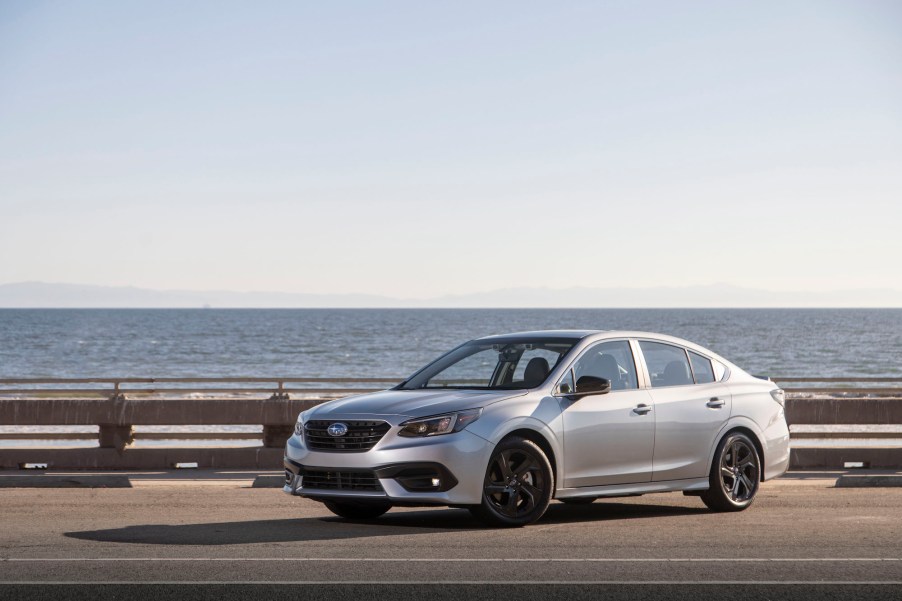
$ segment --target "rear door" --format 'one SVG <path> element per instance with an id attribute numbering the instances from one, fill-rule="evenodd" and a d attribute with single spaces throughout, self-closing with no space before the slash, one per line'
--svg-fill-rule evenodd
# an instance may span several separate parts
<path id="1" fill-rule="evenodd" d="M 655 417 L 649 391 L 638 387 L 637 368 L 630 343 L 626 340 L 604 341 L 585 350 L 558 385 L 565 392 L 573 390 L 574 383 L 582 374 L 605 378 L 613 382 L 610 393 L 582 397 L 577 400 L 569 400 L 564 396 L 558 396 L 561 403 L 564 429 L 564 469 L 563 486 L 567 488 L 648 482 L 652 475 L 652 459 L 654 447 Z"/>
<path id="2" fill-rule="evenodd" d="M 717 435 L 730 416 L 731 398 L 728 388 L 715 380 L 711 360 L 704 356 L 679 346 L 652 340 L 639 340 L 641 355 L 651 383 L 650 393 L 653 400 L 656 414 L 652 480 L 661 481 L 707 477 L 710 466 L 710 451 Z"/>

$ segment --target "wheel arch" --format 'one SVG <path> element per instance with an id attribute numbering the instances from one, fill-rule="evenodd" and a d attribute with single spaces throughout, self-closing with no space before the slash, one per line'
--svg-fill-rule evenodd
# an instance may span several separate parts
<path id="1" fill-rule="evenodd" d="M 538 431 L 530 428 L 521 427 L 507 433 L 501 440 L 512 437 L 519 437 L 530 441 L 537 445 L 545 454 L 551 466 L 554 480 L 554 486 L 555 492 L 558 487 L 558 473 L 557 458 L 553 447 L 546 437 Z"/>
<path id="2" fill-rule="evenodd" d="M 715 445 L 710 454 L 711 458 L 709 465 L 709 473 L 716 459 L 715 454 L 717 448 L 726 437 L 733 433 L 740 433 L 744 434 L 750 438 L 755 446 L 760 462 L 760 479 L 763 483 L 765 479 L 765 465 L 766 459 L 762 442 L 759 435 L 751 428 L 743 424 L 733 424 L 727 426 L 721 435 L 717 437 Z"/>

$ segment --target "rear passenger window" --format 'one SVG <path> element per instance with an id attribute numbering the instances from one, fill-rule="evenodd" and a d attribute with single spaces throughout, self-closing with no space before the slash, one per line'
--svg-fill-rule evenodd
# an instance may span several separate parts
<path id="1" fill-rule="evenodd" d="M 690 360 L 696 384 L 707 383 L 711 383 L 715 381 L 714 373 L 713 373 L 711 361 L 707 358 L 694 352 L 689 351 Z"/>
<path id="2" fill-rule="evenodd" d="M 689 363 L 685 349 L 667 344 L 648 341 L 640 341 L 640 346 L 651 376 L 652 387 L 659 387 L 685 385 L 693 384 Z"/>

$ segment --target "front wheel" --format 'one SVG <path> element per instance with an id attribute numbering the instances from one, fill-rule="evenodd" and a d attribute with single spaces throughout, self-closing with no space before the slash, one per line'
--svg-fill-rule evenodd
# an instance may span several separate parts
<path id="1" fill-rule="evenodd" d="M 348 519 L 360 520 L 365 519 L 374 519 L 386 513 L 392 506 L 389 504 L 363 504 L 333 501 L 324 501 L 325 507 L 338 516 Z"/>
<path id="2" fill-rule="evenodd" d="M 735 431 L 723 439 L 717 448 L 709 477 L 709 489 L 700 495 L 703 502 L 711 509 L 717 511 L 742 511 L 752 504 L 758 490 L 760 479 L 760 460 L 755 445 L 747 435 Z"/>
<path id="3" fill-rule="evenodd" d="M 485 472 L 481 504 L 470 508 L 471 513 L 482 521 L 492 526 L 519 527 L 536 521 L 545 513 L 554 490 L 554 480 L 551 466 L 544 452 L 532 441 L 512 436 L 501 441 L 494 450 Z"/>

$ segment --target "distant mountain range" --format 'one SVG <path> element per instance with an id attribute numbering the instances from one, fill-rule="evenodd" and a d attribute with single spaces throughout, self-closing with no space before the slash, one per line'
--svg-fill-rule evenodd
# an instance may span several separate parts
<path id="1" fill-rule="evenodd" d="M 599 288 L 577 287 L 557 289 L 536 287 L 509 288 L 471 294 L 449 295 L 426 299 L 413 299 L 361 294 L 311 294 L 303 293 L 169 290 L 35 282 L 0 284 L 0 308 L 318 308 L 380 308 L 399 307 L 422 308 L 465 308 L 492 307 L 515 308 L 567 307 L 608 308 L 622 307 L 665 308 L 690 307 L 902 307 L 902 290 L 886 289 L 861 289 L 825 292 L 801 291 L 772 291 L 719 284 L 702 286 L 635 288 Z"/>

